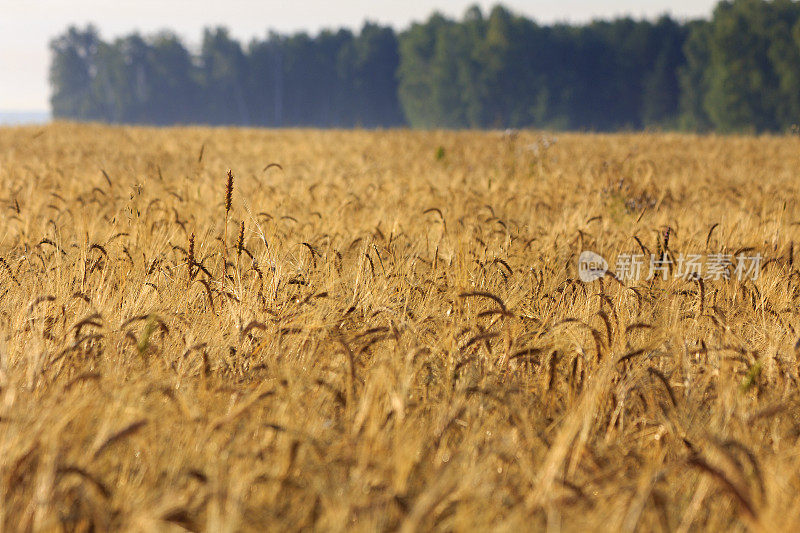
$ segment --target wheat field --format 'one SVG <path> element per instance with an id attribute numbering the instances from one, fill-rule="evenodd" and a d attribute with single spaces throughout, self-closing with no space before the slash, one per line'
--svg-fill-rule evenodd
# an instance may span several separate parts
<path id="1" fill-rule="evenodd" d="M 656 530 L 788 531 L 800 528 L 800 414 L 798 353 L 800 280 L 794 249 L 800 238 L 800 140 L 796 137 L 723 137 L 649 133 L 613 135 L 471 132 L 265 130 L 193 128 L 155 129 L 58 124 L 0 130 L 0 531 L 277 531 Z M 577 258 L 584 249 L 603 255 L 612 271 L 620 253 L 673 258 L 686 254 L 757 254 L 763 258 L 758 277 L 694 279 L 668 275 L 629 280 L 611 273 L 594 282 L 580 281 Z"/>

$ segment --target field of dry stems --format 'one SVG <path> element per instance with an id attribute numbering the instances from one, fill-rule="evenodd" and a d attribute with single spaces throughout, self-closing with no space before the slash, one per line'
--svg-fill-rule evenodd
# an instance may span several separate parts
<path id="1" fill-rule="evenodd" d="M 703 137 L 663 134 L 600 135 L 469 132 L 351 132 L 120 128 L 59 124 L 0 132 L 0 530 L 258 531 L 303 529 L 380 531 L 451 530 L 796 530 L 800 525 L 800 413 L 798 353 L 800 282 L 795 241 L 800 245 L 800 139 L 793 137 Z M 578 280 L 578 254 L 594 250 L 613 263 L 619 253 L 763 255 L 759 279 L 616 279 L 610 275 L 588 284 Z"/>

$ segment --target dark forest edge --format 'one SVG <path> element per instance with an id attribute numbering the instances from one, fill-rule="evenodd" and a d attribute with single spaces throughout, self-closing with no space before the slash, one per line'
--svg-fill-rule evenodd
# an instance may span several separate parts
<path id="1" fill-rule="evenodd" d="M 653 21 L 626 18 L 575 25 L 540 25 L 499 5 L 486 14 L 474 6 L 458 21 L 437 14 L 398 33 L 389 27 L 366 23 L 357 34 L 346 29 L 288 35 L 274 33 L 243 46 L 224 28 L 205 29 L 200 50 L 193 54 L 176 35 L 166 31 L 145 38 L 137 33 L 106 43 L 93 25 L 82 29 L 72 27 L 51 42 L 52 61 L 50 71 L 52 113 L 55 118 L 155 125 L 192 124 L 263 126 L 467 128 L 533 127 L 566 130 L 613 131 L 644 128 L 731 132 L 796 131 L 800 118 L 800 1 L 732 0 L 718 3 L 710 20 L 680 22 L 666 16 Z"/>

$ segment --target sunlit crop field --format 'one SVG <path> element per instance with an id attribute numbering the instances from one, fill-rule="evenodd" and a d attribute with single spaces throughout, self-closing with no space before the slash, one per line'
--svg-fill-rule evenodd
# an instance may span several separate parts
<path id="1" fill-rule="evenodd" d="M 599 135 L 477 132 L 352 132 L 121 128 L 59 124 L 0 131 L 0 530 L 250 531 L 303 529 L 380 531 L 453 530 L 792 530 L 800 527 L 800 400 L 798 393 L 800 258 L 800 137 L 703 137 L 668 134 Z M 581 281 L 577 258 L 585 250 L 606 258 L 610 272 L 594 281 Z M 641 277 L 618 272 L 632 254 L 643 258 Z M 682 277 L 683 258 L 699 257 L 705 271 Z M 741 257 L 760 258 L 757 270 L 738 271 Z M 733 260 L 712 276 L 712 257 Z"/>

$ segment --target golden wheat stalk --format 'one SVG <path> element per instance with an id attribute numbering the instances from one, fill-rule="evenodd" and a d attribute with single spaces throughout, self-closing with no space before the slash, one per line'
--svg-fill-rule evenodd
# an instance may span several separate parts
<path id="1" fill-rule="evenodd" d="M 222 257 L 222 291 L 224 292 L 227 273 L 227 246 L 228 224 L 228 219 L 232 204 L 232 197 L 234 182 L 234 177 L 230 168 L 227 173 L 227 178 L 225 192 L 225 214 L 224 231 Z"/>

